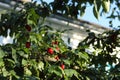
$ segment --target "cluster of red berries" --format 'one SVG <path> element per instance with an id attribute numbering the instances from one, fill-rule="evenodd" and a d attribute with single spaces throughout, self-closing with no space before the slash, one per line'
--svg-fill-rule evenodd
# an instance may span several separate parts
<path id="1" fill-rule="evenodd" d="M 51 47 L 47 49 L 47 52 L 50 54 L 54 54 L 54 52 L 53 47 L 52 49 Z M 58 41 L 54 41 L 53 43 L 52 41 L 52 45 L 58 45 Z M 59 51 L 60 50 L 59 47 L 56 47 L 56 50 Z"/>
<path id="2" fill-rule="evenodd" d="M 54 54 L 54 49 L 50 47 L 50 48 L 47 49 L 47 51 L 50 55 Z M 58 41 L 54 41 L 53 43 L 52 41 L 52 45 L 56 45 L 57 47 L 56 48 L 57 51 L 60 51 L 59 47 L 57 45 L 58 45 Z M 60 65 L 61 69 L 65 70 L 63 69 L 65 69 L 65 65 L 63 63 Z M 56 58 L 55 59 L 58 61 L 60 58 L 60 56 L 58 55 L 54 57 Z"/>
<path id="3" fill-rule="evenodd" d="M 47 49 L 47 51 L 50 55 L 54 54 L 54 52 L 53 47 L 52 49 L 51 47 Z M 52 41 L 52 45 L 56 45 L 57 47 L 56 48 L 57 51 L 60 51 L 59 47 L 57 45 L 58 45 L 58 41 L 54 41 L 53 43 Z M 29 32 L 31 31 L 31 26 L 29 25 L 25 25 L 26 30 Z M 26 48 L 30 48 L 31 44 L 30 42 L 26 42 Z M 63 63 L 61 64 L 60 65 L 61 69 L 65 70 L 63 69 L 65 69 L 65 65 Z M 60 56 L 58 55 L 54 57 L 56 58 L 55 59 L 58 61 L 60 58 Z"/>
<path id="4" fill-rule="evenodd" d="M 31 26 L 29 25 L 25 25 L 26 30 L 29 32 L 31 31 Z M 31 44 L 30 42 L 26 42 L 26 48 L 30 48 Z"/>

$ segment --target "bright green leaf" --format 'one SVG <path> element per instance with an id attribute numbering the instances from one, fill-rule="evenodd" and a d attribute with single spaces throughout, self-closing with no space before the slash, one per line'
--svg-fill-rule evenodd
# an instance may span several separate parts
<path id="1" fill-rule="evenodd" d="M 24 51 L 17 51 L 18 54 L 23 57 L 25 58 L 28 58 L 28 54 L 25 54 L 25 52 L 27 53 L 29 53 L 29 50 L 25 48 Z M 26 51 L 24 52 L 24 51 Z"/>
<path id="2" fill-rule="evenodd" d="M 70 65 L 71 63 L 71 61 L 69 60 L 63 60 L 64 63 Z"/>
<path id="3" fill-rule="evenodd" d="M 26 66 L 28 64 L 27 60 L 23 59 L 22 60 L 22 65 Z"/>
<path id="4" fill-rule="evenodd" d="M 3 76 L 5 77 L 9 75 L 9 72 L 4 68 L 6 67 L 2 68 Z"/>
<path id="5" fill-rule="evenodd" d="M 27 68 L 25 68 L 25 74 L 29 76 L 33 75 L 32 74 L 32 72 Z"/>
<path id="6" fill-rule="evenodd" d="M 15 75 L 16 74 L 14 70 L 11 70 L 10 73 L 11 75 Z"/>
<path id="7" fill-rule="evenodd" d="M 69 77 L 72 77 L 73 75 L 77 77 L 78 77 L 79 73 L 78 75 L 78 72 L 72 69 L 66 69 L 64 70 L 65 74 Z"/>
<path id="8" fill-rule="evenodd" d="M 37 25 L 38 21 L 38 20 L 40 17 L 38 14 L 37 15 L 34 9 L 35 8 L 31 8 L 29 11 L 28 20 L 28 24 L 32 24 Z"/>
<path id="9" fill-rule="evenodd" d="M 110 0 L 102 0 L 102 6 L 104 10 L 106 13 L 109 12 L 110 8 Z"/>
<path id="10" fill-rule="evenodd" d="M 40 71 L 44 69 L 44 63 L 43 62 L 39 62 L 38 64 L 38 68 Z"/>

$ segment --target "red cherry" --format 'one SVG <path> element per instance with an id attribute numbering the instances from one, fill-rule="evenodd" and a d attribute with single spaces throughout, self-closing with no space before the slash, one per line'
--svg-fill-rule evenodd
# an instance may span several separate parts
<path id="1" fill-rule="evenodd" d="M 51 48 L 48 48 L 47 51 L 49 54 L 53 54 L 54 52 L 55 51 Z"/>
<path id="2" fill-rule="evenodd" d="M 59 51 L 60 50 L 59 47 L 56 47 L 56 50 Z"/>
<path id="3" fill-rule="evenodd" d="M 58 45 L 58 41 L 55 41 L 54 44 Z"/>
<path id="4" fill-rule="evenodd" d="M 31 26 L 30 25 L 26 25 L 25 28 L 28 30 L 26 31 L 31 31 Z"/>
<path id="5" fill-rule="evenodd" d="M 58 62 L 59 59 L 59 56 L 55 56 L 55 58 Z"/>
<path id="6" fill-rule="evenodd" d="M 26 42 L 26 48 L 30 48 L 31 45 L 30 42 Z"/>
<path id="7" fill-rule="evenodd" d="M 60 67 L 64 70 L 65 69 L 65 65 L 63 64 L 61 64 Z"/>
<path id="8" fill-rule="evenodd" d="M 54 41 L 54 42 L 51 43 L 57 45 L 58 45 L 58 41 Z"/>

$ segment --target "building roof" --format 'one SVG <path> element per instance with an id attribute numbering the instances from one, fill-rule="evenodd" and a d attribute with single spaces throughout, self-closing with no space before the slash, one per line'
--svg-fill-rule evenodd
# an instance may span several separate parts
<path id="1" fill-rule="evenodd" d="M 95 34 L 99 34 L 105 31 L 107 31 L 111 30 L 111 29 L 97 24 L 89 22 L 90 21 L 81 20 L 83 19 L 78 19 L 66 18 L 66 17 L 53 14 L 51 15 L 48 17 L 47 16 L 47 20 L 46 18 L 47 22 L 49 22 L 63 26 L 65 26 L 64 28 L 66 29 L 65 27 L 68 27 L 71 29 L 73 29 L 72 33 L 73 32 L 74 34 L 74 32 L 78 33 L 87 34 L 86 31 L 89 30 L 92 32 L 97 33 Z"/>

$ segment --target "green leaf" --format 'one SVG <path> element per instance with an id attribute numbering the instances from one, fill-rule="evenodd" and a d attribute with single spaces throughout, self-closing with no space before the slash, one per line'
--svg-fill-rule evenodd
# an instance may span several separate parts
<path id="1" fill-rule="evenodd" d="M 10 73 L 11 75 L 15 75 L 16 74 L 14 70 L 11 70 Z"/>
<path id="2" fill-rule="evenodd" d="M 39 41 L 42 40 L 42 36 L 40 34 L 36 34 L 36 36 Z"/>
<path id="3" fill-rule="evenodd" d="M 3 76 L 5 77 L 9 75 L 9 72 L 4 68 L 6 67 L 2 68 Z"/>
<path id="4" fill-rule="evenodd" d="M 6 55 L 5 54 L 1 48 L 0 49 L 0 58 L 2 58 Z"/>
<path id="5" fill-rule="evenodd" d="M 29 11 L 28 20 L 28 24 L 32 24 L 37 25 L 38 21 L 38 19 L 41 17 L 37 14 L 36 13 L 34 8 L 31 8 Z"/>
<path id="6" fill-rule="evenodd" d="M 78 77 L 79 73 L 76 71 L 72 69 L 65 69 L 64 71 L 67 76 L 68 77 L 72 77 L 73 75 L 77 77 Z"/>
<path id="7" fill-rule="evenodd" d="M 71 61 L 69 60 L 63 60 L 64 63 L 70 65 L 71 63 Z"/>
<path id="8" fill-rule="evenodd" d="M 54 72 L 57 76 L 62 77 L 62 73 L 60 71 L 54 70 L 53 74 Z"/>
<path id="9" fill-rule="evenodd" d="M 25 66 L 28 64 L 27 60 L 23 59 L 22 60 L 22 65 Z"/>
<path id="10" fill-rule="evenodd" d="M 23 79 L 26 80 L 40 80 L 40 78 L 35 76 L 27 76 Z"/>
<path id="11" fill-rule="evenodd" d="M 95 15 L 96 19 L 99 19 L 99 13 L 95 7 L 94 5 L 93 9 L 94 17 Z"/>
<path id="12" fill-rule="evenodd" d="M 6 60 L 12 64 L 16 63 L 13 61 L 15 60 L 10 59 L 8 59 Z"/>
<path id="13" fill-rule="evenodd" d="M 19 76 L 15 74 L 17 73 L 13 70 L 10 71 L 11 76 L 13 76 L 17 79 L 19 79 Z"/>
<path id="14" fill-rule="evenodd" d="M 58 66 L 52 65 L 54 66 L 49 67 L 49 71 L 48 69 L 49 73 L 55 73 L 57 76 L 62 77 L 62 76 L 64 73 L 62 69 Z"/>
<path id="15" fill-rule="evenodd" d="M 110 8 L 110 0 L 102 0 L 102 5 L 103 9 L 106 13 L 109 12 Z"/>
<path id="16" fill-rule="evenodd" d="M 98 18 L 99 20 L 99 12 L 97 7 L 96 0 L 94 0 L 94 2 L 93 13 L 97 20 Z"/>
<path id="17" fill-rule="evenodd" d="M 89 57 L 87 53 L 83 53 L 79 52 L 78 55 L 80 59 L 83 59 L 87 61 Z"/>
<path id="18" fill-rule="evenodd" d="M 27 68 L 25 68 L 25 74 L 29 76 L 33 75 L 32 74 L 32 72 Z"/>
<path id="19" fill-rule="evenodd" d="M 18 54 L 23 57 L 25 58 L 28 58 L 28 54 L 25 54 L 25 52 L 27 53 L 29 53 L 28 49 L 25 48 L 24 51 L 17 51 Z M 26 51 L 24 52 L 24 51 Z"/>
<path id="20" fill-rule="evenodd" d="M 30 35 L 30 37 L 31 41 L 35 41 L 33 42 L 37 43 L 36 34 L 34 34 Z"/>
<path id="21" fill-rule="evenodd" d="M 4 63 L 2 58 L 0 58 L 0 67 L 4 66 Z"/>
<path id="22" fill-rule="evenodd" d="M 70 80 L 65 74 L 64 79 L 65 80 Z"/>
<path id="23" fill-rule="evenodd" d="M 37 64 L 37 63 L 35 59 L 33 59 L 29 61 L 29 64 L 33 65 L 31 66 L 38 67 L 36 66 Z"/>
<path id="24" fill-rule="evenodd" d="M 86 6 L 84 6 L 81 8 L 80 15 L 81 16 L 83 16 L 85 13 Z"/>
<path id="25" fill-rule="evenodd" d="M 25 53 L 29 54 L 30 52 L 31 51 L 27 48 L 22 49 L 25 50 L 23 51 L 25 52 L 21 51 L 23 54 L 24 56 Z"/>
<path id="26" fill-rule="evenodd" d="M 44 63 L 42 61 L 38 63 L 38 68 L 40 71 L 44 69 Z"/>
<path id="27" fill-rule="evenodd" d="M 12 57 L 15 61 L 16 63 L 17 61 L 17 59 L 16 50 L 12 48 Z"/>
<path id="28" fill-rule="evenodd" d="M 48 72 L 53 73 L 56 68 L 56 66 L 50 66 L 48 70 Z"/>
<path id="29" fill-rule="evenodd" d="M 35 42 L 36 44 L 37 42 L 42 40 L 42 36 L 39 34 L 35 33 L 31 33 L 30 37 L 31 41 Z"/>

